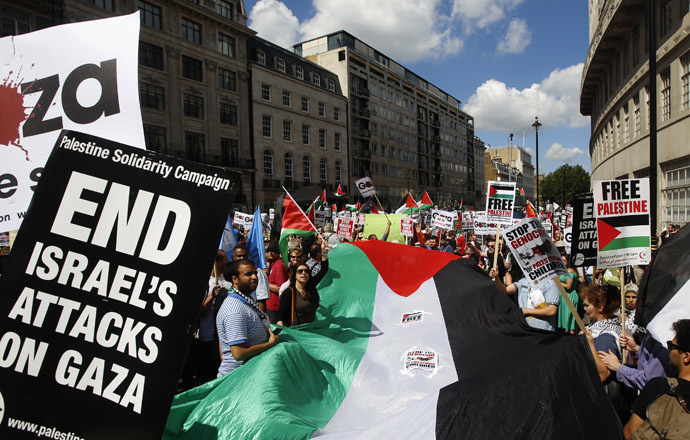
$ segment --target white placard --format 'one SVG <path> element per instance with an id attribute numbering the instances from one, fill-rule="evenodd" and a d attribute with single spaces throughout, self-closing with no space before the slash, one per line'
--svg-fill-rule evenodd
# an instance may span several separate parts
<path id="1" fill-rule="evenodd" d="M 244 213 L 238 211 L 234 213 L 233 223 L 239 226 L 244 226 L 245 230 L 249 230 L 253 222 L 253 215 Z"/>
<path id="2" fill-rule="evenodd" d="M 414 228 L 412 219 L 409 217 L 402 217 L 400 218 L 401 222 L 401 231 L 400 235 L 407 237 L 412 237 L 414 232 Z"/>
<path id="3" fill-rule="evenodd" d="M 431 217 L 432 215 L 432 226 L 447 230 L 453 228 L 453 222 L 454 220 L 452 212 L 445 211 L 439 210 L 432 210 Z"/>
<path id="4" fill-rule="evenodd" d="M 360 179 L 355 182 L 355 183 L 362 197 L 366 198 L 375 195 L 376 191 L 375 187 L 371 178 L 367 176 Z"/>
<path id="5" fill-rule="evenodd" d="M 513 224 L 513 214 L 516 182 L 488 181 L 488 188 L 486 210 L 485 209 L 487 222 L 499 224 L 508 226 Z"/>

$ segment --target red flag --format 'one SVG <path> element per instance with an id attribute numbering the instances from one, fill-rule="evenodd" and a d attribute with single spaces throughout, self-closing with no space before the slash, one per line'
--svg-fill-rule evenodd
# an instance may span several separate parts
<path id="1" fill-rule="evenodd" d="M 358 201 L 355 206 L 358 211 L 360 210 L 362 206 L 361 202 Z"/>
<path id="2" fill-rule="evenodd" d="M 333 212 L 337 211 L 337 206 L 336 204 L 332 204 L 332 211 L 335 211 Z"/>
<path id="3" fill-rule="evenodd" d="M 347 194 L 343 192 L 341 187 L 339 183 L 336 193 L 333 194 L 338 197 L 341 197 Z"/>
<path id="4" fill-rule="evenodd" d="M 430 198 L 427 192 L 425 191 L 422 198 L 421 203 L 423 205 L 432 205 L 433 207 L 433 203 Z"/>
<path id="5" fill-rule="evenodd" d="M 372 208 L 372 213 L 375 214 L 379 214 L 379 212 L 375 204 L 374 204 Z"/>
<path id="6" fill-rule="evenodd" d="M 536 211 L 534 207 L 528 199 L 526 206 L 527 217 L 530 218 L 538 218 L 537 212 Z"/>
<path id="7" fill-rule="evenodd" d="M 406 201 L 405 207 L 410 208 L 417 208 L 419 207 L 412 197 L 411 194 L 408 193 L 408 195 Z"/>
<path id="8" fill-rule="evenodd" d="M 315 212 L 314 203 L 312 203 L 308 209 L 307 218 L 313 223 L 315 223 L 315 215 L 314 210 Z"/>
<path id="9" fill-rule="evenodd" d="M 523 188 L 519 188 L 519 191 L 520 195 L 525 196 L 525 192 L 524 192 Z"/>

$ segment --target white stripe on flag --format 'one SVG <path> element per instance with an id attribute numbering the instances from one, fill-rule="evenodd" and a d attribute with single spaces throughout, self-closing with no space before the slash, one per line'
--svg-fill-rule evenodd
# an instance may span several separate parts
<path id="1" fill-rule="evenodd" d="M 341 431 L 361 431 L 385 422 L 421 400 L 435 393 L 444 387 L 458 380 L 452 356 L 442 310 L 433 277 L 424 282 L 416 292 L 408 297 L 403 297 L 393 292 L 379 275 L 371 334 L 366 351 L 359 365 L 349 391 L 339 408 L 324 429 L 316 432 L 315 436 Z M 434 377 L 428 378 L 429 373 L 413 369 L 413 376 L 402 374 L 404 353 L 414 347 L 421 350 L 432 349 L 439 354 L 439 369 Z M 425 311 L 423 323 L 412 324 L 406 327 L 399 326 L 402 314 L 415 311 Z M 404 417 L 395 428 L 395 432 L 414 432 L 419 429 L 414 420 Z M 433 412 L 424 415 L 431 421 L 432 433 L 436 418 L 436 399 L 433 399 Z M 434 341 L 433 346 L 426 346 L 423 341 Z"/>
<path id="2" fill-rule="evenodd" d="M 671 327 L 672 323 L 680 319 L 687 319 L 690 315 L 690 281 L 687 281 L 681 288 L 652 320 L 646 328 L 651 333 L 654 338 L 665 346 L 666 341 L 672 340 L 675 335 Z"/>
<path id="3" fill-rule="evenodd" d="M 650 235 L 650 227 L 647 225 L 637 225 L 635 226 L 622 226 L 617 229 L 622 233 L 615 238 L 618 239 L 628 237 L 641 237 Z"/>

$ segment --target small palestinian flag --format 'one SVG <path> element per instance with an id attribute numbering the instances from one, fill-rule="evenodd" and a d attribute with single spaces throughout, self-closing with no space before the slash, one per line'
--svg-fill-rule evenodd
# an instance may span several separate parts
<path id="1" fill-rule="evenodd" d="M 332 208 L 332 212 L 337 212 L 337 205 L 334 203 L 331 208 Z"/>
<path id="2" fill-rule="evenodd" d="M 489 185 L 489 190 L 488 197 L 492 198 L 509 199 L 514 199 L 514 193 L 515 187 L 510 185 L 502 185 L 496 183 Z"/>
<path id="3" fill-rule="evenodd" d="M 663 344 L 674 337 L 671 324 L 680 319 L 687 319 L 690 315 L 690 270 L 690 227 L 685 226 L 662 245 L 646 271 L 641 281 L 635 323 L 645 327 L 657 341 Z"/>
<path id="4" fill-rule="evenodd" d="M 601 384 L 585 338 L 542 331 L 529 327 L 517 305 L 507 296 L 499 293 L 491 280 L 472 263 L 451 254 L 378 241 L 339 244 L 329 255 L 329 269 L 319 286 L 321 301 L 315 322 L 282 330 L 279 343 L 225 376 L 175 397 L 166 425 L 164 440 L 211 438 L 224 439 L 368 439 L 399 438 L 432 439 L 619 439 L 622 428 Z"/>
<path id="5" fill-rule="evenodd" d="M 410 214 L 421 211 L 418 205 L 414 200 L 409 192 L 406 199 L 406 203 L 395 211 L 395 214 Z"/>
<path id="6" fill-rule="evenodd" d="M 358 208 L 359 202 L 356 204 L 347 204 L 344 206 L 344 210 L 355 212 L 359 211 L 359 206 Z"/>
<path id="7" fill-rule="evenodd" d="M 616 217 L 597 218 L 598 244 L 598 251 L 608 251 L 619 250 L 629 248 L 650 248 L 650 237 L 649 214 L 641 215 L 628 215 Z"/>
<path id="8" fill-rule="evenodd" d="M 279 242 L 279 247 L 281 252 L 281 256 L 286 265 L 288 262 L 288 237 L 293 234 L 303 237 L 307 237 L 316 233 L 317 231 L 313 224 L 299 207 L 288 192 L 286 194 L 283 206 L 282 227 Z"/>
<path id="9" fill-rule="evenodd" d="M 429 196 L 427 192 L 425 191 L 420 202 L 418 202 L 419 208 L 422 210 L 427 210 L 433 207 L 433 203 Z"/>
<path id="10" fill-rule="evenodd" d="M 519 190 L 518 190 L 520 195 L 523 196 L 525 196 L 525 193 L 523 188 L 519 188 Z"/>
<path id="11" fill-rule="evenodd" d="M 334 194 L 337 197 L 342 197 L 346 195 L 347 194 L 343 192 L 340 184 L 339 183 L 337 190 Z"/>
<path id="12" fill-rule="evenodd" d="M 315 199 L 314 201 L 314 205 L 315 209 L 322 209 L 327 206 L 327 199 L 326 190 L 324 189 L 320 195 L 320 196 Z"/>

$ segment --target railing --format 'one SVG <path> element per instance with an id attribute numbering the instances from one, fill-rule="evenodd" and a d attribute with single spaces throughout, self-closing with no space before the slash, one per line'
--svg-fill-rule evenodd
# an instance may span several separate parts
<path id="1" fill-rule="evenodd" d="M 266 189 L 280 189 L 281 187 L 281 181 L 278 179 L 263 179 L 263 188 Z"/>

